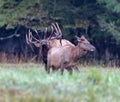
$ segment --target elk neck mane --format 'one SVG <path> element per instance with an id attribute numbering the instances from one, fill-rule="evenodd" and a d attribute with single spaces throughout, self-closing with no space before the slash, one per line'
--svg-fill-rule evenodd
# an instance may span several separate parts
<path id="1" fill-rule="evenodd" d="M 47 63 L 47 59 L 48 51 L 49 49 L 47 45 L 42 45 L 41 50 L 40 48 L 40 53 L 43 61 L 46 65 Z"/>

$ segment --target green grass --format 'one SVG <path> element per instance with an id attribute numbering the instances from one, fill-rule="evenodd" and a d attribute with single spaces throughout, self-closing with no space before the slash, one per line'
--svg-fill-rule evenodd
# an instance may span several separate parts
<path id="1" fill-rule="evenodd" d="M 13 64 L 1 64 L 0 67 L 0 102 L 119 102 L 120 100 L 120 70 L 117 68 L 104 68 L 97 66 L 89 66 L 85 68 L 84 69 L 81 65 L 80 68 L 80 73 L 73 72 L 72 76 L 66 71 L 65 71 L 63 76 L 58 72 L 48 74 L 44 71 L 44 67 L 42 65 L 38 64 L 33 64 L 29 63 L 27 64 L 17 64 L 19 65 Z"/>

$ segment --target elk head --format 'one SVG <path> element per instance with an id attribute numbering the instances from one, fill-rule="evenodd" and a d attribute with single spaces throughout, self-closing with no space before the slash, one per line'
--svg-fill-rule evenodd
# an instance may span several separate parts
<path id="1" fill-rule="evenodd" d="M 79 47 L 85 51 L 87 53 L 89 51 L 95 51 L 95 47 L 83 36 L 79 37 L 75 36 L 77 39 Z"/>

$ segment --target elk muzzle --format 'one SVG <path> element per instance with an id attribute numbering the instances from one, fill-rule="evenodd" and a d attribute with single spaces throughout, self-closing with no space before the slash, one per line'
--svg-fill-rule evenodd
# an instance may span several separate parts
<path id="1" fill-rule="evenodd" d="M 81 46 L 84 50 L 89 51 L 95 51 L 96 48 L 91 44 L 89 43 L 82 43 Z"/>

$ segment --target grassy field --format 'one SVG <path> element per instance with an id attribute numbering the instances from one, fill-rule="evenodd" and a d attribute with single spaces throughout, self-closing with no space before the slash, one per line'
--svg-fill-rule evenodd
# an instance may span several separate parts
<path id="1" fill-rule="evenodd" d="M 13 64 L 0 64 L 0 102 L 119 102 L 120 100 L 120 70 L 117 68 L 103 68 L 99 66 L 92 66 L 86 67 L 80 66 L 80 73 L 73 72 L 71 76 L 66 70 L 63 76 L 60 75 L 60 72 L 57 72 L 49 74 L 46 73 L 43 66 L 39 64 L 34 64 L 30 63 L 28 64 L 17 64 L 19 65 Z"/>

